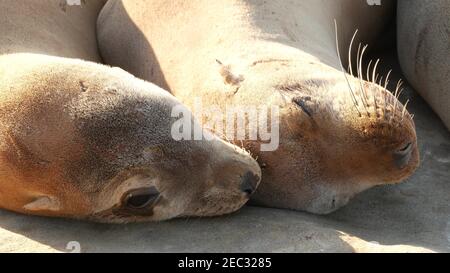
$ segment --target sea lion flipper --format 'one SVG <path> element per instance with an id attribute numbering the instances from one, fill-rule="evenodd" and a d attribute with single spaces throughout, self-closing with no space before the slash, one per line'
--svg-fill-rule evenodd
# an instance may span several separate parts
<path id="1" fill-rule="evenodd" d="M 30 211 L 40 211 L 45 210 L 56 211 L 60 210 L 60 203 L 58 199 L 52 196 L 39 196 L 31 202 L 25 205 L 23 208 Z"/>

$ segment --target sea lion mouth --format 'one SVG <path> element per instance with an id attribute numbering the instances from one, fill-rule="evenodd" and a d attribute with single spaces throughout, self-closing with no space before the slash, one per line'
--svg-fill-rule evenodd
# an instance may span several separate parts
<path id="1" fill-rule="evenodd" d="M 245 203 L 250 199 L 246 198 L 238 202 L 233 202 L 233 205 L 219 205 L 219 204 L 215 202 L 211 202 L 210 206 L 199 207 L 193 211 L 185 212 L 178 217 L 182 218 L 187 217 L 191 218 L 212 217 L 217 217 L 235 212 L 245 204 Z"/>

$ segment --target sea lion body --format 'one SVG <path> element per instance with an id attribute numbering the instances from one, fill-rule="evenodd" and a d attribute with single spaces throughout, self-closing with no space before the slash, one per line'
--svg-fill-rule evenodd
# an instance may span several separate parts
<path id="1" fill-rule="evenodd" d="M 431 1 L 403 1 L 398 1 L 397 32 L 397 40 L 399 60 L 406 78 L 410 83 L 430 105 L 442 120 L 448 129 L 450 129 L 450 64 L 450 2 L 445 0 Z"/>
<path id="2" fill-rule="evenodd" d="M 223 111 L 229 106 L 245 109 L 256 106 L 279 107 L 279 146 L 273 151 L 261 151 L 261 139 L 243 141 L 244 146 L 257 156 L 263 171 L 263 182 L 252 199 L 254 203 L 266 206 L 304 210 L 316 213 L 328 213 L 346 204 L 355 194 L 375 185 L 399 182 L 412 173 L 419 163 L 414 123 L 403 105 L 381 85 L 374 83 L 375 77 L 360 79 L 344 73 L 337 55 L 334 18 L 338 25 L 338 38 L 343 62 L 346 63 L 348 45 L 356 28 L 360 30 L 351 54 L 355 60 L 358 37 L 369 44 L 377 37 L 392 14 L 392 5 L 386 1 L 380 6 L 369 6 L 366 1 L 255 1 L 173 1 L 169 2 L 112 0 L 105 5 L 99 16 L 97 29 L 100 51 L 105 62 L 125 69 L 133 74 L 167 88 L 178 98 L 193 109 L 197 99 L 201 98 L 204 105 L 217 107 Z M 208 116 L 202 116 L 203 123 L 208 123 Z M 249 116 L 249 124 L 256 124 Z M 238 145 L 239 140 L 231 139 Z"/>
<path id="3" fill-rule="evenodd" d="M 183 113 L 191 114 L 177 99 L 157 86 L 136 78 L 124 70 L 74 58 L 85 58 L 92 61 L 99 60 L 95 39 L 91 39 L 95 32 L 95 24 L 85 26 L 83 20 L 93 22 L 94 13 L 100 6 L 77 7 L 95 10 L 73 13 L 85 29 L 79 29 L 60 8 L 57 1 L 28 1 L 34 14 L 46 14 L 53 17 L 22 16 L 18 13 L 9 13 L 0 30 L 9 39 L 1 48 L 0 67 L 0 208 L 28 214 L 76 218 L 107 222 L 157 221 L 182 216 L 208 216 L 229 213 L 241 207 L 258 185 L 261 174 L 257 163 L 249 154 L 205 131 L 203 133 L 208 139 L 178 141 L 173 136 L 173 125 L 180 118 L 173 115 L 173 109 L 186 109 Z M 15 6 L 27 8 L 26 1 L 2 1 L 1 5 L 12 12 Z M 41 31 L 23 37 L 27 24 Z M 185 120 L 194 128 L 200 128 L 194 117 L 188 116 Z M 57 32 L 49 22 L 66 23 L 66 27 L 60 25 L 56 27 L 67 32 Z M 77 37 L 88 35 L 90 39 L 81 39 L 77 46 Z M 14 35 L 14 24 L 22 25 Z"/>
<path id="4" fill-rule="evenodd" d="M 27 0 L 12 1 L 6 0 L 0 1 L 0 8 L 2 16 L 0 18 L 0 32 L 2 39 L 0 46 L 0 54 L 18 53 L 20 52 L 41 54 L 71 58 L 77 58 L 96 62 L 100 62 L 100 58 L 96 39 L 95 26 L 98 15 L 106 0 L 98 0 L 80 1 L 81 5 L 68 5 L 66 0 L 43 0 L 39 1 Z"/>

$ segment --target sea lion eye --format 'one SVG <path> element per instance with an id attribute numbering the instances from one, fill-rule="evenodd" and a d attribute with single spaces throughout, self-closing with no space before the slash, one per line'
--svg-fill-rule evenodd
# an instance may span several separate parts
<path id="1" fill-rule="evenodd" d="M 410 142 L 408 143 L 404 146 L 404 147 L 397 151 L 397 153 L 407 153 L 411 150 L 412 146 L 412 143 Z"/>
<path id="2" fill-rule="evenodd" d="M 309 105 L 308 107 L 308 102 L 311 102 L 311 97 L 307 96 L 308 97 L 296 97 L 292 99 L 292 103 L 293 102 L 298 106 L 300 107 L 302 111 L 306 113 L 309 117 L 312 117 L 312 111 L 310 107 Z"/>
<path id="3" fill-rule="evenodd" d="M 411 156 L 413 149 L 413 144 L 410 142 L 409 142 L 399 150 L 395 152 L 394 151 L 393 158 L 394 156 L 394 161 L 398 168 L 402 169 L 407 166 L 408 163 L 411 157 Z"/>
<path id="4" fill-rule="evenodd" d="M 159 191 L 154 187 L 150 187 L 148 188 L 142 188 L 134 190 L 131 191 L 126 194 L 124 202 L 125 206 L 132 209 L 139 209 L 146 208 L 150 206 L 155 204 L 158 199 L 159 199 L 160 195 Z"/>

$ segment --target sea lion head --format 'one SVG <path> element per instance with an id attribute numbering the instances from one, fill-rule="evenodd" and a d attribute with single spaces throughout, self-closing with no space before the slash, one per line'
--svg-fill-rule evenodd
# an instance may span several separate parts
<path id="1" fill-rule="evenodd" d="M 177 217 L 192 217 L 215 216 L 230 213 L 238 209 L 245 204 L 258 185 L 261 175 L 257 164 L 248 153 L 219 139 L 211 141 L 191 141 L 161 144 L 145 143 L 132 155 L 138 160 L 128 159 L 135 162 L 132 168 L 123 166 L 117 174 L 109 179 L 104 180 L 101 192 L 93 198 L 91 205 L 95 208 L 89 218 L 100 221 L 128 222 L 149 220 L 156 221 Z"/>
<path id="2" fill-rule="evenodd" d="M 170 94 L 154 85 L 136 78 L 123 70 L 78 60 L 30 54 L 18 54 L 4 57 L 3 63 L 14 64 L 10 74 L 4 74 L 0 116 L 2 123 L 1 135 L 4 139 L 0 155 L 2 164 L 0 194 L 0 207 L 24 213 L 48 216 L 59 216 L 107 222 L 157 221 L 182 216 L 212 216 L 233 212 L 242 206 L 257 187 L 261 176 L 259 165 L 247 152 L 204 131 L 204 136 L 208 136 L 208 140 L 176 140 L 172 134 L 172 126 L 180 118 L 171 116 L 172 108 L 184 106 Z M 195 130 L 202 130 L 192 116 L 188 121 Z"/>
<path id="3" fill-rule="evenodd" d="M 131 152 L 126 162 L 110 179 L 103 180 L 102 191 L 92 199 L 92 205 L 95 209 L 89 218 L 97 221 L 118 222 L 143 221 L 157 221 L 177 217 L 198 217 L 223 215 L 235 211 L 245 204 L 256 189 L 259 183 L 261 175 L 259 167 L 254 159 L 245 151 L 214 136 L 214 140 L 187 141 L 173 141 L 165 137 L 164 143 L 158 143 L 142 141 L 141 137 L 142 144 L 137 145 L 133 140 L 134 147 L 128 146 L 122 142 L 120 149 L 117 153 L 123 159 L 122 148 Z M 128 166 L 132 162 L 133 167 Z"/>
<path id="4" fill-rule="evenodd" d="M 321 214 L 331 212 L 344 205 L 357 193 L 377 185 L 397 183 L 411 175 L 420 163 L 414 122 L 405 105 L 399 102 L 396 96 L 378 84 L 348 75 L 344 76 L 340 73 L 322 73 L 326 70 L 320 72 L 320 77 L 311 77 L 307 80 L 294 80 L 275 86 L 277 96 L 281 93 L 280 108 L 280 143 L 278 149 L 272 152 L 262 152 L 258 154 L 260 162 L 264 164 L 263 175 L 263 182 L 255 197 L 256 202 L 269 199 L 270 192 L 280 192 L 287 197 L 279 205 Z M 263 183 L 267 180 L 280 179 L 284 181 L 282 188 L 274 183 Z"/>
<path id="5" fill-rule="evenodd" d="M 111 82 L 109 90 L 117 93 L 102 103 L 107 105 L 104 111 L 97 115 L 89 114 L 80 115 L 86 111 L 77 109 L 80 132 L 89 144 L 88 151 L 95 154 L 95 167 L 90 169 L 95 172 L 96 184 L 96 194 L 92 195 L 91 202 L 92 213 L 89 218 L 101 221 L 126 221 L 161 220 L 183 216 L 213 216 L 233 212 L 242 206 L 256 189 L 261 176 L 259 167 L 254 159 L 245 151 L 218 138 L 203 130 L 202 140 L 176 140 L 173 136 L 173 126 L 177 120 L 170 112 L 176 107 L 184 107 L 171 95 L 160 89 L 156 92 L 148 92 L 152 87 L 155 91 L 157 87 L 134 78 L 137 84 L 129 91 L 131 83 L 111 89 Z M 75 163 L 75 169 L 82 168 L 80 173 L 86 173 L 85 180 L 89 181 L 93 174 L 84 172 L 84 164 Z M 202 130 L 192 116 L 189 121 L 193 131 Z M 83 102 L 79 106 L 84 109 Z M 114 96 L 119 100 L 115 103 Z M 207 135 L 209 140 L 204 140 Z"/>

